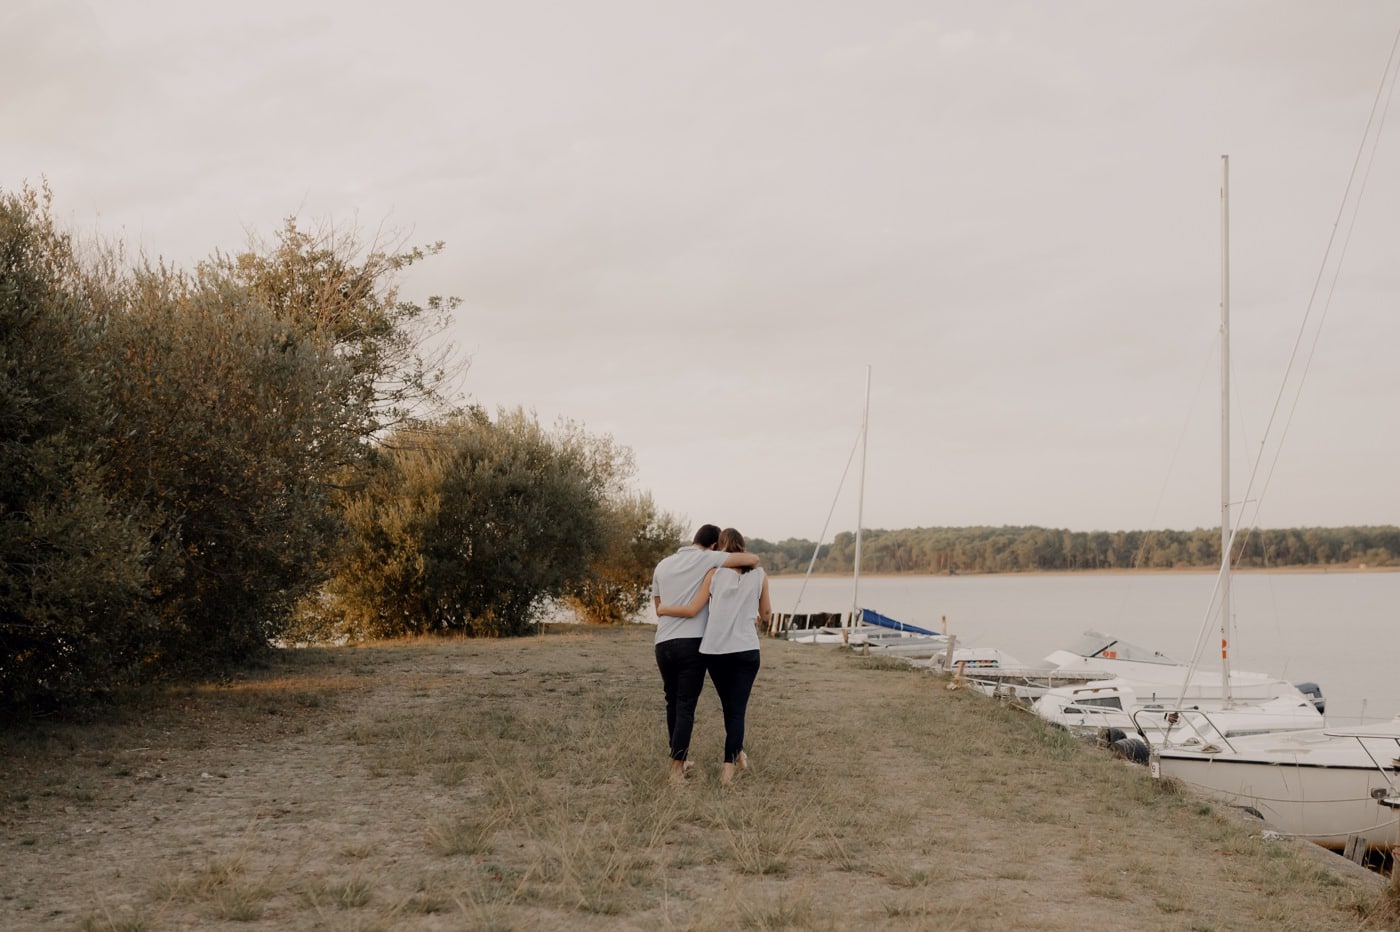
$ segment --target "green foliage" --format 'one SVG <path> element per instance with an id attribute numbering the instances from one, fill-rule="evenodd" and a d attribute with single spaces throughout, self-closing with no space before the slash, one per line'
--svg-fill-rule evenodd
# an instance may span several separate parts
<path id="1" fill-rule="evenodd" d="M 354 539 L 329 590 L 333 613 L 343 616 L 347 634 L 356 637 L 381 637 L 415 633 L 462 633 L 474 636 L 517 636 L 528 632 L 546 603 L 567 594 L 572 583 L 584 576 L 600 549 L 607 496 L 617 488 L 623 466 L 611 441 L 594 439 L 567 425 L 552 435 L 521 411 L 501 413 L 494 421 L 478 408 L 392 435 L 385 444 L 382 464 L 346 509 Z"/>
<path id="2" fill-rule="evenodd" d="M 777 543 L 773 543 L 749 536 L 746 541 L 747 549 L 760 555 L 765 570 L 771 574 L 805 573 L 811 565 L 815 571 L 824 572 L 825 558 L 831 554 L 831 544 L 824 544 L 814 565 L 813 556 L 816 546 L 813 542 L 803 539 L 789 538 Z M 844 570 L 849 571 L 849 565 Z"/>
<path id="3" fill-rule="evenodd" d="M 862 569 L 869 572 L 930 574 L 1115 569 L 1211 568 L 1220 564 L 1220 538 L 1218 529 L 1074 532 L 1060 529 L 1006 527 L 920 528 L 897 530 L 866 530 L 862 536 Z M 1249 568 L 1292 566 L 1391 566 L 1400 561 L 1400 527 L 1366 527 L 1253 530 L 1237 544 L 1233 565 Z M 760 554 L 771 573 L 804 573 L 812 562 L 813 543 L 792 539 L 776 544 L 751 539 L 750 549 Z M 817 572 L 850 572 L 854 563 L 854 532 L 843 532 L 822 549 L 812 569 Z"/>
<path id="4" fill-rule="evenodd" d="M 193 281 L 160 268 L 110 286 L 122 296 L 119 313 L 108 315 L 103 345 L 113 407 L 110 441 L 103 456 L 110 488 L 159 520 L 152 538 L 150 604 L 159 624 L 157 640 L 161 664 L 200 668 L 248 657 L 277 636 L 296 599 L 321 580 L 341 529 L 331 497 L 331 479 L 353 453 L 357 438 L 345 430 L 345 407 L 353 389 L 349 369 L 332 351 L 268 311 L 250 292 L 213 281 Z"/>
<path id="5" fill-rule="evenodd" d="M 342 397 L 344 421 L 339 428 L 367 442 L 416 415 L 424 416 L 440 405 L 443 358 L 424 356 L 427 337 L 442 327 L 459 302 L 456 298 L 430 297 L 425 307 L 400 298 L 397 279 L 406 269 L 444 249 L 441 242 L 425 247 L 383 249 L 376 243 L 364 248 L 354 234 L 324 228 L 312 233 L 300 228 L 295 218 L 288 218 L 271 244 L 254 240 L 250 250 L 233 256 L 219 254 L 199 267 L 198 275 L 203 284 L 244 289 L 259 303 L 292 326 L 298 335 L 330 349 L 349 369 L 350 390 Z"/>
<path id="6" fill-rule="evenodd" d="M 619 624 L 627 622 L 646 606 L 649 599 L 652 571 L 659 561 L 678 547 L 683 540 L 684 528 L 675 516 L 657 511 L 649 494 L 625 495 L 607 503 L 602 516 L 600 550 L 583 577 L 574 584 L 564 601 L 582 622 L 597 624 Z"/>
<path id="7" fill-rule="evenodd" d="M 5 477 L 0 489 L 0 708 L 43 708 L 120 681 L 141 658 L 133 647 L 146 627 L 138 597 L 143 584 L 145 551 L 142 531 L 133 511 L 107 494 L 96 459 L 101 447 L 97 429 L 110 415 L 102 381 L 89 363 L 100 335 L 87 316 L 92 302 L 68 241 L 52 226 L 49 192 L 26 188 L 17 195 L 0 194 L 0 476 Z"/>
<path id="8" fill-rule="evenodd" d="M 424 308 L 398 298 L 396 275 L 441 248 L 361 251 L 352 237 L 304 233 L 290 220 L 271 246 L 204 262 L 192 276 L 161 265 L 124 271 L 117 251 L 102 248 L 84 263 L 50 221 L 48 192 L 25 191 L 0 200 L 0 462 L 6 481 L 0 496 L 0 648 L 0 705 L 30 708 L 61 703 L 124 680 L 149 678 L 169 671 L 206 672 L 260 651 L 286 631 L 293 606 L 326 579 L 345 532 L 336 490 L 363 481 L 380 431 L 437 400 L 442 375 L 419 352 L 428 328 L 454 305 L 436 297 Z"/>

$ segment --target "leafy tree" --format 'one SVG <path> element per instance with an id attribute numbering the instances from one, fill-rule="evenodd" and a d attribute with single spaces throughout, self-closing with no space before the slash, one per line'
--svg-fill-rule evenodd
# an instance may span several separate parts
<path id="1" fill-rule="evenodd" d="M 966 527 L 864 531 L 862 559 L 863 570 L 886 573 L 1005 572 L 1116 568 L 1214 568 L 1220 560 L 1219 531 L 1212 529 L 1143 531 L 1081 532 L 1033 527 Z M 1235 564 L 1244 567 L 1362 564 L 1384 566 L 1400 563 L 1400 529 L 1393 527 L 1255 530 L 1236 541 Z M 774 572 L 805 572 L 813 546 L 810 542 L 788 540 L 779 546 L 752 539 L 751 546 Z M 854 532 L 840 532 L 824 550 L 813 568 L 818 572 L 843 573 L 852 571 L 854 552 Z M 806 553 L 801 561 L 793 559 L 797 553 Z"/>
<path id="2" fill-rule="evenodd" d="M 366 443 L 413 418 L 427 416 L 442 408 L 441 388 L 446 378 L 444 351 L 429 351 L 427 339 L 442 328 L 460 301 L 433 295 L 424 306 L 401 298 L 398 279 L 412 266 L 443 251 L 441 241 L 424 247 L 383 247 L 377 242 L 364 247 L 354 232 L 339 232 L 328 226 L 310 233 L 289 217 L 271 243 L 254 239 L 247 251 L 233 255 L 217 254 L 198 268 L 200 281 L 245 289 L 261 304 L 294 327 L 297 333 L 329 348 L 349 367 L 349 392 L 342 398 L 344 421 L 339 427 Z"/>
<path id="3" fill-rule="evenodd" d="M 811 541 L 793 538 L 774 543 L 755 538 L 747 538 L 747 549 L 760 555 L 763 567 L 769 574 L 805 573 L 813 561 L 815 546 Z M 825 553 L 818 553 L 818 565 L 821 565 L 821 558 Z M 825 552 L 829 553 L 829 544 Z"/>
<path id="4" fill-rule="evenodd" d="M 272 313 L 249 291 L 216 281 L 197 281 L 167 270 L 149 268 L 111 286 L 122 298 L 105 320 L 104 358 L 111 376 L 111 439 L 102 455 L 109 487 L 155 516 L 150 604 L 158 619 L 162 664 L 197 668 L 247 657 L 278 636 L 294 602 L 322 580 L 342 528 L 331 499 L 331 480 L 357 441 L 342 429 L 353 376 L 348 365 L 330 350 Z"/>
<path id="5" fill-rule="evenodd" d="M 621 624 L 632 618 L 649 603 L 652 572 L 658 562 L 677 548 L 683 540 L 684 529 L 679 520 L 669 514 L 657 511 L 650 494 L 630 494 L 608 502 L 603 511 L 599 537 L 600 549 L 581 579 L 574 583 L 564 601 L 583 622 L 598 624 Z"/>
<path id="6" fill-rule="evenodd" d="M 82 264 L 48 218 L 48 195 L 27 191 L 3 198 L 0 269 L 0 462 L 7 479 L 0 497 L 0 590 L 5 600 L 0 612 L 0 704 L 42 695 L 67 696 L 133 675 L 147 676 L 177 667 L 196 670 L 248 656 L 285 631 L 292 605 L 326 578 L 344 533 L 335 490 L 359 483 L 374 457 L 376 437 L 417 410 L 438 405 L 443 372 L 422 349 L 435 321 L 440 323 L 456 302 L 433 297 L 424 308 L 398 297 L 397 275 L 440 249 L 361 250 L 353 237 L 304 232 L 289 220 L 273 243 L 235 256 L 217 255 L 188 275 L 160 264 L 124 271 L 117 250 L 104 249 Z"/>
<path id="7" fill-rule="evenodd" d="M 619 482 L 615 447 L 568 424 L 552 435 L 522 411 L 502 412 L 495 421 L 477 407 L 454 416 L 393 433 L 385 442 L 382 464 L 346 509 L 354 539 L 329 590 L 332 612 L 341 614 L 351 637 L 380 637 L 416 633 L 462 633 L 474 636 L 515 636 L 529 632 L 546 604 L 569 594 L 571 586 L 584 577 L 603 544 L 607 495 Z"/>
<path id="8" fill-rule="evenodd" d="M 165 660 L 198 667 L 246 657 L 287 632 L 297 607 L 327 579 L 345 536 L 339 489 L 357 485 L 374 459 L 374 437 L 422 406 L 436 405 L 443 372 L 431 365 L 422 349 L 428 334 L 456 303 L 434 297 L 425 309 L 399 297 L 398 275 L 442 246 L 388 251 L 362 248 L 353 235 L 305 231 L 288 219 L 271 244 L 257 241 L 238 255 L 217 254 L 188 275 L 160 267 L 113 279 L 109 290 L 119 296 L 106 319 L 112 369 L 123 374 L 113 394 L 120 415 L 107 461 L 123 495 L 160 517 L 152 593 Z"/>
<path id="9" fill-rule="evenodd" d="M 50 213 L 50 193 L 26 188 L 17 194 L 0 193 L 0 477 L 0 665 L 0 707 L 13 710 L 51 707 L 117 683 L 141 664 L 140 637 L 146 628 L 140 597 L 144 587 L 146 550 L 143 530 L 135 513 L 107 494 L 96 460 L 100 449 L 99 427 L 109 416 L 103 384 L 90 362 L 100 334 L 87 317 L 91 301 L 69 239 L 55 230 Z"/>

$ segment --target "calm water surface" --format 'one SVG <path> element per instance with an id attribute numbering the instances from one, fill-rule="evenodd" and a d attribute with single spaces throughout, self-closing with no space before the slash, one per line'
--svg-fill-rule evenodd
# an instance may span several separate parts
<path id="1" fill-rule="evenodd" d="M 1025 663 L 1034 663 L 1087 630 L 1106 632 L 1185 661 L 1192 657 L 1202 632 L 1204 664 L 1219 670 L 1219 619 L 1210 606 L 1217 579 L 1214 573 L 922 577 L 863 577 L 859 583 L 859 604 L 897 619 L 933 629 L 944 627 L 964 645 L 1000 648 Z M 1234 669 L 1273 673 L 1297 682 L 1311 679 L 1323 687 L 1329 725 L 1389 719 L 1400 711 L 1400 573 L 1250 573 L 1232 576 L 1234 631 L 1229 660 Z M 851 579 L 809 578 L 783 577 L 769 582 L 775 612 L 850 611 L 854 599 Z"/>

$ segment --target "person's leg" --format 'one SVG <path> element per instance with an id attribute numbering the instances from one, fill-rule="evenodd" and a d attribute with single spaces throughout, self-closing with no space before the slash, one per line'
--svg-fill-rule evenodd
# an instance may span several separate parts
<path id="1" fill-rule="evenodd" d="M 734 717 L 736 679 L 734 665 L 735 654 L 706 655 L 707 669 L 721 705 L 726 734 L 723 763 L 730 764 L 734 763 L 736 750 L 741 748 L 742 736 L 736 738 L 734 731 L 736 721 Z"/>
<path id="2" fill-rule="evenodd" d="M 667 696 L 671 767 L 672 782 L 683 780 L 694 721 L 696 706 L 704 683 L 705 669 L 703 659 L 699 653 L 700 638 L 666 640 L 657 647 L 659 667 L 664 664 L 663 681 L 666 686 Z"/>
<path id="3" fill-rule="evenodd" d="M 703 658 L 699 652 L 700 638 L 688 639 L 676 639 L 677 648 L 676 665 L 676 711 L 671 743 L 672 759 L 682 761 L 687 759 L 698 701 L 704 685 L 705 667 Z"/>
<path id="4" fill-rule="evenodd" d="M 733 681 L 731 687 L 731 701 L 734 723 L 732 727 L 734 746 L 730 749 L 728 737 L 726 744 L 726 758 L 729 759 L 731 752 L 733 761 L 741 765 L 741 769 L 747 769 L 746 755 L 743 750 L 746 726 L 746 712 L 753 685 L 759 672 L 761 660 L 759 649 L 736 653 L 733 657 Z M 731 727 L 726 719 L 727 728 Z"/>
<path id="5" fill-rule="evenodd" d="M 746 757 L 743 751 L 747 702 L 759 668 L 759 650 L 708 656 L 708 667 L 722 706 L 726 731 L 724 762 L 721 771 L 721 781 L 728 783 L 732 778 L 736 764 L 743 763 L 746 770 Z"/>
<path id="6" fill-rule="evenodd" d="M 662 680 L 665 699 L 666 718 L 667 726 L 666 730 L 668 746 L 675 731 L 676 709 L 676 670 L 672 655 L 672 641 L 664 641 L 655 645 L 655 657 Z"/>

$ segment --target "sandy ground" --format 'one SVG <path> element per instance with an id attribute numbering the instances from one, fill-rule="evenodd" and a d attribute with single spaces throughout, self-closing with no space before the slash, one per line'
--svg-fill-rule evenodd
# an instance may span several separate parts
<path id="1" fill-rule="evenodd" d="M 45 723 L 0 733 L 0 929 L 854 928 L 985 929 L 1370 929 L 1347 903 L 1374 897 L 1384 881 L 1326 853 L 1282 854 L 1187 803 L 1158 803 L 1141 774 L 1117 775 L 1127 764 L 1105 761 L 1080 780 L 1077 759 L 1022 758 L 999 738 L 966 733 L 966 703 L 990 701 L 933 687 L 930 676 L 863 669 L 834 650 L 766 642 L 749 745 L 757 764 L 738 792 L 715 789 L 718 709 L 708 694 L 700 712 L 696 782 L 679 796 L 665 785 L 649 629 L 634 628 L 504 642 L 427 642 L 303 653 L 292 664 L 206 688 L 179 690 L 155 704 L 81 724 Z M 631 886 L 600 906 L 550 846 L 568 848 L 571 827 L 549 835 L 551 812 L 596 834 L 598 820 L 621 822 L 641 810 L 671 838 L 641 844 Z M 440 753 L 456 739 L 440 729 L 463 709 L 519 744 L 518 775 L 495 770 L 507 752 L 477 754 L 475 736 L 454 756 Z M 446 822 L 483 809 L 489 799 L 500 813 L 479 853 L 444 855 L 427 842 Z M 1145 823 L 1131 801 L 1102 798 L 1103 779 L 1120 782 L 1146 800 Z M 552 757 L 530 741 L 569 720 Z M 756 828 L 774 836 L 795 825 L 777 849 L 741 835 Z M 504 877 L 518 878 L 510 897 L 484 894 Z M 774 867 L 743 863 L 747 851 Z"/>

